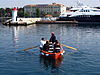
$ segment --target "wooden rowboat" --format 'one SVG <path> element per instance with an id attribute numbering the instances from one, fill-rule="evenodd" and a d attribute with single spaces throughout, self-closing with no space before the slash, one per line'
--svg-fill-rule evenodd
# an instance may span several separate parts
<path id="1" fill-rule="evenodd" d="M 62 48 L 59 52 L 48 51 L 40 50 L 40 52 L 42 56 L 54 59 L 57 59 L 63 55 L 64 51 Z"/>
<path id="2" fill-rule="evenodd" d="M 40 55 L 40 64 L 45 67 L 42 68 L 45 68 L 50 69 L 48 68 L 52 69 L 50 68 L 54 69 L 55 68 L 56 69 L 60 67 L 62 63 L 63 59 L 63 56 L 61 56 L 57 59 L 48 59 L 48 57 L 44 57 L 43 55 Z"/>

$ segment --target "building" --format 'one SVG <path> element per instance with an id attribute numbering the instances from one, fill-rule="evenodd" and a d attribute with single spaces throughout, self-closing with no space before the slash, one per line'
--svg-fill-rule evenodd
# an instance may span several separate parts
<path id="1" fill-rule="evenodd" d="M 32 5 L 28 5 L 24 6 L 24 13 L 27 14 L 29 15 L 27 16 L 34 17 L 44 17 L 46 15 L 51 15 L 55 17 L 60 15 L 62 12 L 66 12 L 66 8 L 63 4 L 59 4 L 54 3 L 50 4 L 44 4 Z"/>

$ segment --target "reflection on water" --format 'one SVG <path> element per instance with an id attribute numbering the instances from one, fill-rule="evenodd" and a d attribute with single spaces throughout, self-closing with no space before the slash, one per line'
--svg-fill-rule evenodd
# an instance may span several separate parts
<path id="1" fill-rule="evenodd" d="M 41 66 L 43 69 L 51 71 L 51 73 L 57 74 L 60 66 L 61 66 L 63 60 L 63 56 L 62 56 L 55 60 L 49 58 L 49 59 L 46 57 L 42 57 L 44 56 L 40 55 L 40 62 Z"/>
<path id="2" fill-rule="evenodd" d="M 16 27 L 12 27 L 12 36 L 13 44 L 16 49 L 20 46 L 17 44 L 19 40 L 19 35 L 20 31 L 19 33 L 20 28 L 18 26 Z"/>

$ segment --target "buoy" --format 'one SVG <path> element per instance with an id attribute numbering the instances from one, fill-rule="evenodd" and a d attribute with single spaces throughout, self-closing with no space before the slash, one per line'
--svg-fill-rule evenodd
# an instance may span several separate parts
<path id="1" fill-rule="evenodd" d="M 12 22 L 16 22 L 17 20 L 17 9 L 14 7 L 12 10 Z"/>

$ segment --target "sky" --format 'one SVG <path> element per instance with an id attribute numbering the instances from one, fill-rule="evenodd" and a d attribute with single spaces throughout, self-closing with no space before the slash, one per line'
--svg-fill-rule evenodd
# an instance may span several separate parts
<path id="1" fill-rule="evenodd" d="M 9 8 L 16 7 L 22 7 L 29 4 L 49 4 L 53 3 L 64 4 L 66 6 L 77 6 L 77 2 L 78 0 L 0 0 L 0 8 L 11 7 Z M 91 7 L 100 7 L 100 0 L 80 0 L 84 5 L 87 5 Z"/>

